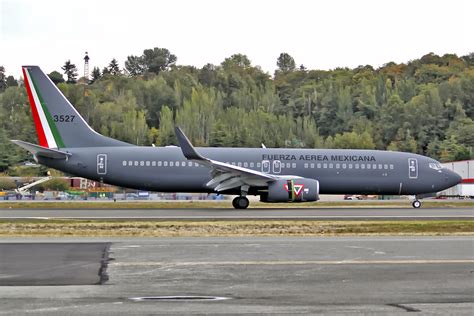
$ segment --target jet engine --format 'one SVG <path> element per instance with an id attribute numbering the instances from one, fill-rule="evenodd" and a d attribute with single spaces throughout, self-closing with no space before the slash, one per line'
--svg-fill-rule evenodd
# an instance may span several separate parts
<path id="1" fill-rule="evenodd" d="M 261 194 L 261 202 L 304 202 L 315 201 L 319 200 L 319 181 L 317 180 L 305 178 L 298 178 L 296 179 L 286 180 L 284 179 L 275 181 L 270 183 L 268 187 L 268 194 Z"/>

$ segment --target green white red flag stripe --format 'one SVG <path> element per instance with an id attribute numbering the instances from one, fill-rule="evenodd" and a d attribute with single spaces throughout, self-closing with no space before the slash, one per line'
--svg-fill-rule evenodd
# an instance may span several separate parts
<path id="1" fill-rule="evenodd" d="M 43 101 L 39 92 L 27 68 L 23 68 L 25 83 L 31 106 L 35 123 L 39 141 L 41 146 L 52 148 L 58 148 L 58 143 L 62 146 L 62 140 L 52 118 L 47 109 L 44 105 L 42 101 Z"/>

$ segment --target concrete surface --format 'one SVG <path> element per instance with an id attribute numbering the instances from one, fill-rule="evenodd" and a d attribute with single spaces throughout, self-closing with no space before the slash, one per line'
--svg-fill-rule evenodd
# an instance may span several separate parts
<path id="1" fill-rule="evenodd" d="M 106 272 L 110 243 L 19 243 L 0 243 L 0 286 L 11 285 L 84 285 L 102 284 L 109 279 Z"/>
<path id="2" fill-rule="evenodd" d="M 0 286 L 0 315 L 23 314 L 57 315 L 180 314 L 301 314 L 380 313 L 399 314 L 411 311 L 440 314 L 460 314 L 471 315 L 474 310 L 474 237 L 387 237 L 346 238 L 296 237 L 237 237 L 233 238 L 121 238 L 105 240 L 112 243 L 111 256 L 116 259 L 109 266 L 110 280 L 104 285 L 88 286 Z M 7 238 L 1 242 L 55 242 L 68 243 L 105 241 L 98 238 L 73 239 L 69 238 Z M 135 298 L 152 296 L 213 296 L 227 298 L 223 300 L 176 300 L 148 301 Z"/>

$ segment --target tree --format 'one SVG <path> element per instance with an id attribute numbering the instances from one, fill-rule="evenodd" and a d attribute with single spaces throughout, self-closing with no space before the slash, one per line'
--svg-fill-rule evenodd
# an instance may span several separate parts
<path id="1" fill-rule="evenodd" d="M 2 92 L 6 89 L 7 85 L 5 75 L 5 68 L 2 66 L 0 66 L 0 92 Z"/>
<path id="2" fill-rule="evenodd" d="M 63 79 L 62 73 L 61 75 L 58 71 L 54 71 L 47 75 L 53 82 L 53 83 L 57 85 L 57 84 L 65 82 L 64 81 L 64 77 Z"/>
<path id="3" fill-rule="evenodd" d="M 114 76 L 120 75 L 121 73 L 118 62 L 114 57 L 110 63 L 109 62 L 108 69 L 108 73 Z"/>
<path id="4" fill-rule="evenodd" d="M 157 74 L 163 71 L 167 70 L 171 67 L 175 65 L 177 58 L 175 55 L 171 54 L 169 50 L 165 48 L 160 48 L 156 47 L 152 49 L 145 49 L 142 56 L 144 65 L 145 65 L 147 71 Z"/>
<path id="5" fill-rule="evenodd" d="M 92 71 L 91 77 L 92 75 L 91 83 L 93 83 L 101 78 L 102 76 L 100 69 L 98 67 L 94 67 Z"/>
<path id="6" fill-rule="evenodd" d="M 147 68 L 144 62 L 144 60 L 143 56 L 136 56 L 130 55 L 132 56 L 128 56 L 126 61 L 125 62 L 125 68 L 129 75 L 133 77 L 141 75 L 145 72 Z"/>
<path id="7" fill-rule="evenodd" d="M 278 71 L 285 73 L 285 72 L 289 72 L 294 71 L 296 67 L 295 60 L 287 53 L 281 53 L 277 60 Z M 305 66 L 301 65 L 304 67 L 301 67 L 303 71 Z"/>
<path id="8" fill-rule="evenodd" d="M 6 81 L 6 85 L 9 87 L 14 87 L 18 86 L 18 84 L 17 80 L 15 80 L 13 76 L 12 77 L 11 75 L 7 77 Z"/>
<path id="9" fill-rule="evenodd" d="M 225 69 L 230 69 L 234 67 L 243 68 L 243 69 L 247 68 L 251 66 L 251 62 L 247 56 L 239 53 L 240 54 L 234 54 L 230 57 L 229 58 L 225 58 L 224 62 L 222 62 L 222 67 Z"/>
<path id="10" fill-rule="evenodd" d="M 77 73 L 77 68 L 74 63 L 73 65 L 70 60 L 67 60 L 62 68 L 61 68 L 64 72 L 64 73 L 67 77 L 67 83 L 76 83 L 78 74 Z"/>

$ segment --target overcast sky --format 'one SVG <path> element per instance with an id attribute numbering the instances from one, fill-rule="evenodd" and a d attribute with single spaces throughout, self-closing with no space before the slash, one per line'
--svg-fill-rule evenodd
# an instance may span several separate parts
<path id="1" fill-rule="evenodd" d="M 184 0 L 150 1 L 144 0 L 110 1 L 88 0 L 73 1 L 59 0 L 0 0 L 0 65 L 5 66 L 7 74 L 20 77 L 21 65 L 34 64 L 41 66 L 48 73 L 61 67 L 68 58 L 76 64 L 82 76 L 84 51 L 89 51 L 91 70 L 93 66 L 105 67 L 113 57 L 119 60 L 122 68 L 127 55 L 141 55 L 144 49 L 156 47 L 167 48 L 178 57 L 178 64 L 200 67 L 207 63 L 218 64 L 234 53 L 245 53 L 255 65 L 272 74 L 276 66 L 276 59 L 282 51 L 292 55 L 298 65 L 302 64 L 311 69 L 331 69 L 337 67 L 354 67 L 367 64 L 377 67 L 389 61 L 406 62 L 430 52 L 438 54 L 455 53 L 461 56 L 474 51 L 474 0 L 394 0 L 390 1 L 374 0 L 285 0 Z"/>

